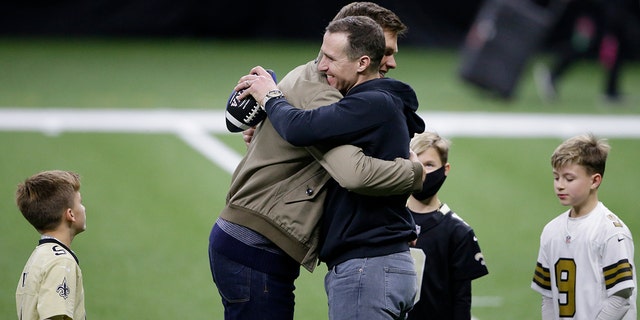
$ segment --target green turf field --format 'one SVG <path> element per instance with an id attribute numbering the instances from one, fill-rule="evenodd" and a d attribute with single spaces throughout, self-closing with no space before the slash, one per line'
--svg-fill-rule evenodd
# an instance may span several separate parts
<path id="1" fill-rule="evenodd" d="M 224 202 L 230 175 L 172 134 L 89 133 L 71 132 L 49 135 L 38 132 L 0 132 L 0 211 L 3 215 L 0 231 L 0 249 L 5 253 L 0 261 L 0 319 L 15 319 L 15 288 L 20 272 L 39 237 L 14 206 L 15 185 L 37 171 L 56 168 L 77 171 L 83 176 L 82 198 L 87 210 L 88 230 L 74 239 L 73 248 L 79 256 L 84 276 L 88 317 L 94 319 L 222 319 L 221 301 L 210 278 L 207 256 L 208 232 Z M 263 43 L 179 40 L 53 40 L 0 38 L 0 108 L 216 109 L 222 109 L 233 83 L 254 65 L 267 65 L 279 75 L 315 56 L 319 43 Z M 539 319 L 540 296 L 529 288 L 537 253 L 538 238 L 544 224 L 562 211 L 553 193 L 549 157 L 561 138 L 517 138 L 450 137 L 453 142 L 451 154 L 452 170 L 440 196 L 476 230 L 491 274 L 474 282 L 474 316 L 480 319 Z M 637 114 L 640 110 L 638 99 L 625 106 L 612 107 L 601 104 L 599 92 L 602 75 L 597 64 L 584 62 L 566 78 L 561 102 L 551 105 L 539 102 L 528 70 L 519 87 L 518 99 L 508 103 L 484 97 L 456 78 L 457 51 L 402 47 L 400 42 L 399 69 L 388 74 L 414 85 L 424 110 L 543 113 Z M 640 186 L 640 139 L 614 138 L 600 198 L 640 236 L 639 202 L 635 198 Z M 312 274 L 304 271 L 297 284 L 297 320 L 326 319 L 326 300 L 323 285 L 324 265 Z M 640 86 L 640 64 L 633 62 L 623 72 L 623 90 L 634 94 Z M 214 136 L 241 154 L 245 148 L 238 134 L 218 134 Z"/>

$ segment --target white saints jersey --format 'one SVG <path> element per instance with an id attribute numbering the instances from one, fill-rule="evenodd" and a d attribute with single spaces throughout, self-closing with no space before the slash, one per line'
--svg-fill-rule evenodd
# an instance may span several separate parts
<path id="1" fill-rule="evenodd" d="M 86 320 L 86 314 L 84 304 L 84 294 L 81 271 L 74 253 L 63 244 L 54 239 L 41 239 L 38 245 L 32 253 L 26 264 L 19 280 L 16 292 L 16 299 L 18 318 L 22 320 L 38 320 L 60 315 L 65 315 L 75 320 Z"/>
<path id="2" fill-rule="evenodd" d="M 634 264 L 634 248 L 632 236 L 627 226 L 600 202 L 589 215 L 578 218 L 570 218 L 568 210 L 551 221 L 544 227 L 540 239 L 540 248 L 534 277 L 530 287 L 545 296 L 553 299 L 556 319 L 595 319 L 607 297 L 623 289 L 634 288 L 633 294 L 630 299 L 631 307 L 623 319 L 636 319 L 636 280 Z"/>

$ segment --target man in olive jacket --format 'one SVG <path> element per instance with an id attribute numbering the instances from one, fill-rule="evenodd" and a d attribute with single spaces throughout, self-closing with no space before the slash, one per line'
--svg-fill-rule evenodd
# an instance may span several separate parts
<path id="1" fill-rule="evenodd" d="M 234 172 L 226 204 L 211 232 L 209 250 L 212 274 L 223 300 L 226 318 L 249 318 L 256 315 L 269 319 L 293 319 L 294 281 L 298 276 L 300 264 L 312 272 L 318 263 L 319 239 L 319 224 L 326 195 L 325 185 L 333 177 L 342 187 L 361 194 L 374 195 L 407 194 L 422 187 L 423 171 L 421 163 L 399 158 L 389 162 L 366 157 L 361 149 L 351 146 L 342 146 L 329 150 L 318 147 L 301 148 L 295 147 L 283 140 L 268 119 L 258 126 L 245 156 Z M 310 61 L 287 74 L 278 85 L 291 104 L 303 109 L 312 109 L 335 102 L 342 98 L 342 94 L 327 84 L 326 77 L 317 71 L 316 61 Z M 381 74 L 396 66 L 393 55 L 397 50 L 397 38 L 406 28 L 393 12 L 368 2 L 348 4 L 337 16 L 368 15 L 383 26 L 390 51 L 382 65 Z"/>

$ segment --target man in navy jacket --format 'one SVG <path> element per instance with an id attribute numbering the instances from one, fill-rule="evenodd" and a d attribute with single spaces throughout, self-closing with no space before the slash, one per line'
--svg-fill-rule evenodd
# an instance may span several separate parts
<path id="1" fill-rule="evenodd" d="M 313 110 L 300 110 L 289 104 L 262 67 L 256 67 L 251 72 L 257 74 L 243 77 L 235 90 L 245 90 L 244 96 L 251 94 L 263 105 L 274 127 L 285 140 L 296 146 L 322 145 L 328 148 L 344 144 L 351 144 L 362 148 L 367 155 L 382 159 L 409 158 L 409 141 L 415 133 L 424 132 L 425 122 L 415 113 L 418 106 L 417 97 L 410 86 L 394 79 L 380 78 L 378 71 L 379 64 L 384 53 L 385 43 L 381 28 L 371 19 L 363 17 L 348 17 L 329 23 L 324 36 L 318 70 L 326 75 L 330 85 L 339 90 L 345 96 L 339 102 Z M 402 319 L 411 308 L 416 291 L 416 277 L 408 243 L 416 238 L 415 225 L 406 207 L 407 196 L 369 196 L 356 194 L 345 189 L 333 181 L 328 184 L 328 192 L 322 224 L 322 237 L 324 241 L 319 257 L 330 269 L 325 281 L 329 304 L 329 319 Z"/>

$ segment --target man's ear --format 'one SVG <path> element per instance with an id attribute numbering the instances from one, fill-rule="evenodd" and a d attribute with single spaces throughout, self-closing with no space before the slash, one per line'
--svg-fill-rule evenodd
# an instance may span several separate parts
<path id="1" fill-rule="evenodd" d="M 371 60 L 369 56 L 364 55 L 359 58 L 359 63 L 357 71 L 360 73 L 364 72 L 369 66 L 371 64 Z"/>

